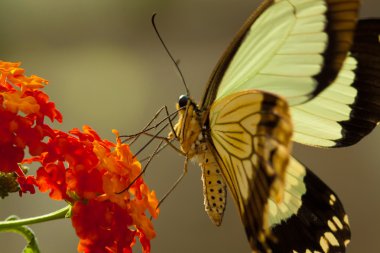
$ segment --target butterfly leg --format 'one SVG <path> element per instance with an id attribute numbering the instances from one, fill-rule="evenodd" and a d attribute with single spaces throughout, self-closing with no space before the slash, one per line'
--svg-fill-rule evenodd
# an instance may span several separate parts
<path id="1" fill-rule="evenodd" d="M 141 131 L 135 134 L 120 136 L 125 138 L 124 142 L 131 140 L 133 140 L 128 144 L 131 145 L 138 140 L 137 139 L 143 134 L 146 134 L 153 130 L 155 130 L 162 124 L 166 121 L 168 121 L 168 123 L 162 128 L 166 128 L 169 124 L 173 132 L 174 128 L 174 125 L 173 127 L 172 121 L 177 115 L 178 112 L 176 111 L 172 113 L 169 113 L 167 106 L 165 105 L 158 110 L 153 117 L 146 125 Z M 163 110 L 165 112 L 166 116 L 161 120 L 157 123 L 156 124 L 155 122 L 160 115 L 162 115 Z M 155 124 L 153 125 L 154 122 Z"/>
<path id="2" fill-rule="evenodd" d="M 172 141 L 172 139 L 165 137 L 159 136 L 160 133 L 165 129 L 167 125 L 162 128 L 155 134 L 154 135 L 147 133 L 145 133 L 145 135 L 153 137 L 137 152 L 136 152 L 135 156 L 136 156 L 140 153 L 153 141 L 157 139 L 167 143 L 166 144 L 164 147 L 165 147 L 168 145 L 170 146 L 179 153 L 185 156 L 186 154 L 178 148 L 171 143 Z"/>
<path id="3" fill-rule="evenodd" d="M 143 129 L 143 130 L 136 134 L 120 136 L 121 137 L 126 137 L 125 141 L 132 139 L 132 142 L 128 144 L 131 145 L 138 140 L 138 138 L 142 135 L 150 136 L 151 138 L 140 150 L 136 152 L 135 156 L 136 156 L 142 152 L 146 147 L 148 147 L 151 142 L 157 139 L 164 141 L 166 144 L 170 146 L 175 150 L 183 155 L 185 155 L 183 152 L 171 143 L 171 138 L 160 136 L 161 132 L 164 131 L 170 124 L 171 130 L 172 128 L 172 133 L 174 132 L 175 134 L 173 123 L 172 125 L 172 121 L 177 115 L 178 111 L 174 111 L 176 112 L 170 114 L 168 110 L 167 106 L 163 106 L 158 110 L 154 116 Z M 166 114 L 166 117 L 154 125 L 152 127 L 152 125 L 159 116 L 164 110 Z M 162 124 L 166 121 L 169 121 L 155 133 L 154 134 L 150 133 L 150 131 L 155 130 Z M 174 139 L 177 139 L 176 135 Z"/>
<path id="4" fill-rule="evenodd" d="M 188 167 L 188 160 L 190 160 L 186 157 L 184 164 L 184 168 L 182 173 L 176 181 L 169 190 L 159 202 L 156 208 L 158 208 L 163 202 L 172 192 L 182 180 L 187 173 Z"/>

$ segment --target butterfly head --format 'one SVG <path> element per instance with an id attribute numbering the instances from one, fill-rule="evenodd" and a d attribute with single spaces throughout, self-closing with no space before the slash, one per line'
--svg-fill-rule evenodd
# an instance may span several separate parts
<path id="1" fill-rule="evenodd" d="M 169 133 L 169 139 L 177 138 L 180 143 L 182 151 L 188 155 L 191 156 L 190 152 L 192 144 L 196 141 L 198 137 L 201 132 L 200 120 L 200 111 L 196 103 L 187 95 L 181 95 L 176 105 L 178 113 L 178 122 L 174 126 L 175 135 L 173 132 Z"/>
<path id="2" fill-rule="evenodd" d="M 199 113 L 199 109 L 196 103 L 187 95 L 180 95 L 179 99 L 178 100 L 177 106 L 177 110 L 181 111 L 185 111 L 189 109 L 186 108 L 188 107 L 197 112 L 198 113 Z"/>
<path id="3" fill-rule="evenodd" d="M 188 95 L 180 95 L 178 102 L 178 104 L 177 109 L 184 108 L 186 107 L 189 101 L 189 100 L 191 101 L 189 97 Z"/>

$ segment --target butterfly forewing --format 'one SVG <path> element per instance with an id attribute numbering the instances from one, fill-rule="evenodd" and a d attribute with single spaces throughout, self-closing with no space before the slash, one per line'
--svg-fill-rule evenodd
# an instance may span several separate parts
<path id="1" fill-rule="evenodd" d="M 243 91 L 225 97 L 217 101 L 210 110 L 210 133 L 215 154 L 221 167 L 224 176 L 238 206 L 252 248 L 264 252 L 269 252 L 268 241 L 271 240 L 268 219 L 268 198 L 274 199 L 278 202 L 282 201 L 285 171 L 289 157 L 292 127 L 287 104 L 283 99 L 268 93 L 252 91 Z"/>
<path id="2" fill-rule="evenodd" d="M 370 132 L 380 121 L 380 45 L 379 37 L 380 33 L 380 20 L 361 20 L 358 24 L 356 31 L 352 48 L 341 69 L 336 80 L 316 97 L 307 103 L 291 107 L 291 111 L 294 122 L 295 133 L 294 140 L 301 143 L 315 146 L 330 147 L 348 146 L 357 142 Z"/>
<path id="3" fill-rule="evenodd" d="M 330 84 L 336 77 L 350 48 L 358 14 L 359 0 L 276 0 L 274 1 L 265 1 L 259 12 L 255 12 L 242 28 L 233 42 L 223 56 L 210 79 L 210 83 L 204 98 L 202 108 L 207 108 L 214 100 L 237 91 L 255 89 L 268 91 L 285 97 L 290 105 L 299 104 L 308 100 L 316 95 Z"/>

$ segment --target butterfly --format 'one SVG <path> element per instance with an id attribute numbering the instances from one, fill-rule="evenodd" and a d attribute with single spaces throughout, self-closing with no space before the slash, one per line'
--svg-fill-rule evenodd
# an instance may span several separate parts
<path id="1" fill-rule="evenodd" d="M 351 236 L 348 217 L 338 196 L 303 164 L 291 155 L 292 142 L 326 148 L 343 147 L 355 144 L 371 131 L 380 120 L 380 19 L 358 20 L 359 0 L 265 0 L 250 16 L 239 31 L 217 64 L 209 80 L 202 102 L 198 105 L 187 95 L 182 95 L 177 104 L 179 117 L 168 139 L 178 139 L 181 149 L 187 160 L 197 161 L 202 169 L 202 174 L 205 209 L 212 222 L 221 225 L 226 203 L 227 186 L 233 196 L 253 252 L 307 253 L 312 252 L 345 252 Z"/>

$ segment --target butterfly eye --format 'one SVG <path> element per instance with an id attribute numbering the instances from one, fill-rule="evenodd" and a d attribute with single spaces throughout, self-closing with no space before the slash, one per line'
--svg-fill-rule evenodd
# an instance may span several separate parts
<path id="1" fill-rule="evenodd" d="M 181 95 L 179 98 L 178 105 L 179 103 L 180 108 L 182 108 L 186 106 L 188 102 L 189 98 L 187 95 Z"/>

